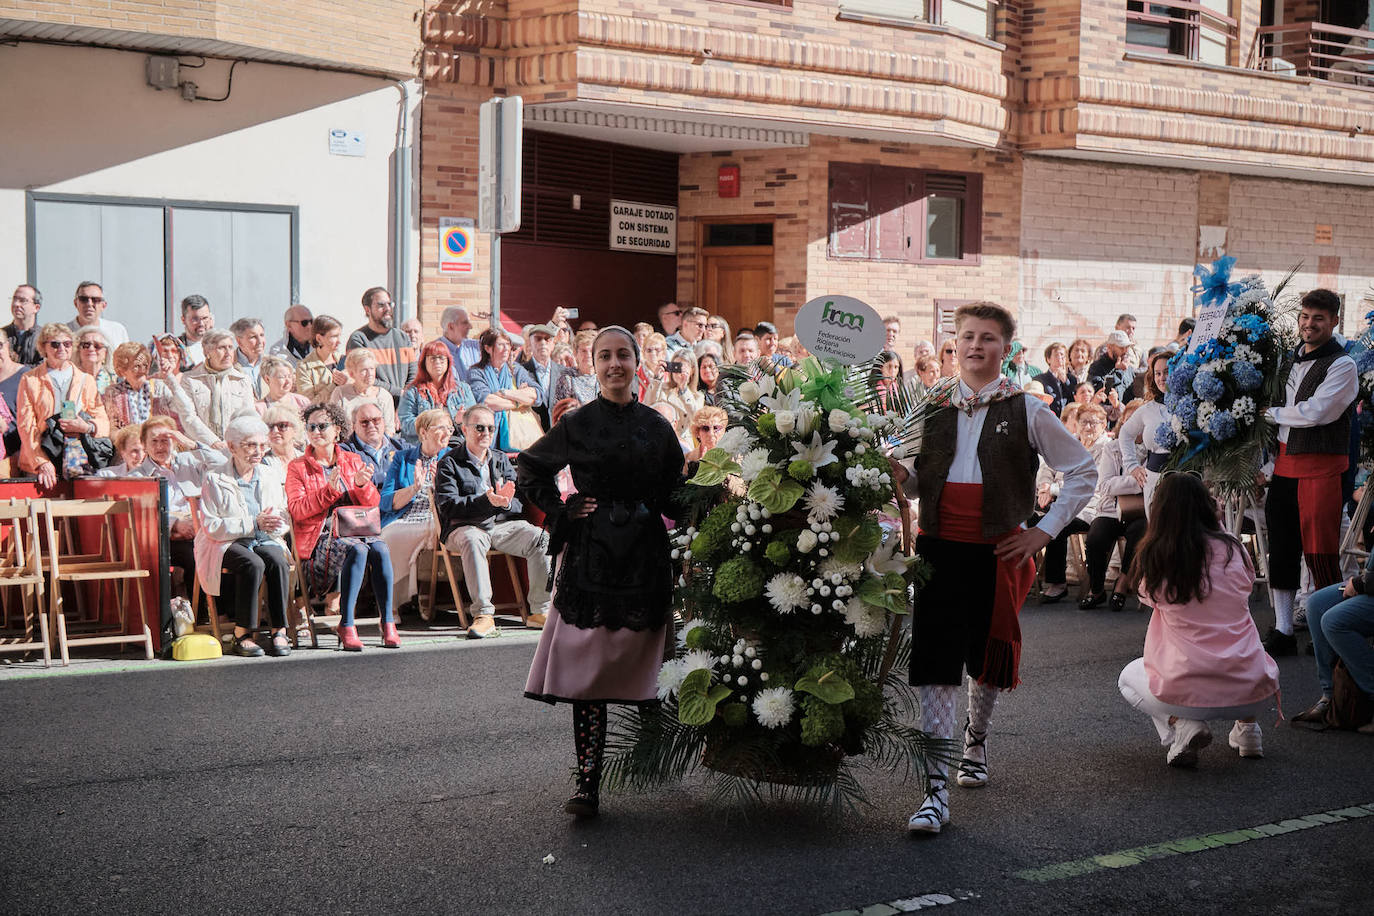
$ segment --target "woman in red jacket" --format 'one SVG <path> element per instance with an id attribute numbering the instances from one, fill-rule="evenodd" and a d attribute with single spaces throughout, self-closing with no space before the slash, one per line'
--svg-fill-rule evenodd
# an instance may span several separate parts
<path id="1" fill-rule="evenodd" d="M 326 615 L 341 614 L 339 634 L 341 648 L 347 651 L 363 651 L 354 622 L 355 605 L 365 576 L 369 577 L 382 621 L 383 647 L 397 648 L 400 644 L 392 608 L 392 565 L 387 547 L 379 536 L 346 537 L 334 535 L 334 509 L 346 505 L 379 506 L 379 494 L 373 482 L 373 468 L 359 455 L 336 447 L 339 440 L 347 433 L 346 420 L 337 405 L 316 403 L 303 411 L 308 443 L 307 453 L 289 462 L 286 483 L 287 508 L 293 518 L 297 549 L 302 557 L 309 593 L 326 597 Z"/>

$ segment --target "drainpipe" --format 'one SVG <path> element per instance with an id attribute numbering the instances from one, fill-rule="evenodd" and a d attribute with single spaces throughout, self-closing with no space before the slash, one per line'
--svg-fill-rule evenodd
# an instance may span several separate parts
<path id="1" fill-rule="evenodd" d="M 394 154 L 393 183 L 393 219 L 394 231 L 393 246 L 394 280 L 392 288 L 396 304 L 396 325 L 416 315 L 413 299 L 414 285 L 410 270 L 412 179 L 412 153 L 410 139 L 411 88 L 408 80 L 398 80 L 396 84 L 401 93 L 401 100 Z"/>

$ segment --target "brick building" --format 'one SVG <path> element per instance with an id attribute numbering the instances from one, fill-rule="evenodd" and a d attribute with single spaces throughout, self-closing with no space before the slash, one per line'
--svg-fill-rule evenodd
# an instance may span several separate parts
<path id="1" fill-rule="evenodd" d="M 703 0 L 689 4 L 650 0 L 447 0 L 425 13 L 420 298 L 426 316 L 455 301 L 480 307 L 488 300 L 485 244 L 472 274 L 442 278 L 436 271 L 438 218 L 474 214 L 476 107 L 493 94 L 521 95 L 526 103 L 525 223 L 503 242 L 502 309 L 523 323 L 565 303 L 600 321 L 646 316 L 666 297 L 723 313 L 735 327 L 772 315 L 785 331 L 802 302 L 825 293 L 851 294 L 903 319 L 903 347 L 935 334 L 942 315 L 960 301 L 987 297 L 1015 306 L 1028 343 L 1102 332 L 1124 310 L 1138 315 L 1142 340 L 1168 339 L 1191 307 L 1192 267 L 1225 252 L 1272 281 L 1301 261 L 1297 287 L 1331 286 L 1358 305 L 1374 278 L 1374 74 L 1368 0 L 1201 0 L 1173 6 L 1104 0 Z M 611 199 L 677 207 L 675 255 L 611 250 Z M 663 186 L 675 158 L 676 188 Z"/>

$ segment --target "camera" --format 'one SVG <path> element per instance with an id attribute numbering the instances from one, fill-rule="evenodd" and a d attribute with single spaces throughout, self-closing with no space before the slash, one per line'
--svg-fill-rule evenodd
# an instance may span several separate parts
<path id="1" fill-rule="evenodd" d="M 677 373 L 683 371 L 683 363 L 680 361 L 670 361 L 666 363 L 665 370 L 671 373 Z"/>

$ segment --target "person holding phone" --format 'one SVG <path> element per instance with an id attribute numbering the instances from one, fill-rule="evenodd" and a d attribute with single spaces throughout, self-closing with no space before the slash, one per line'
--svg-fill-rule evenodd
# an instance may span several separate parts
<path id="1" fill-rule="evenodd" d="M 75 336 L 65 324 L 54 323 L 44 326 L 39 333 L 37 347 L 44 359 L 43 363 L 23 376 L 19 386 L 17 420 L 20 442 L 19 467 L 25 472 L 36 476 L 44 489 L 54 487 L 59 475 L 56 461 L 62 457 L 51 455 L 43 448 L 50 426 L 54 424 L 64 438 L 84 435 L 107 436 L 109 432 L 107 412 L 98 394 L 95 379 L 77 368 L 73 361 Z"/>
<path id="2" fill-rule="evenodd" d="M 339 636 L 342 650 L 357 652 L 364 650 L 354 622 L 356 603 L 365 577 L 370 582 L 382 621 L 382 647 L 397 648 L 400 644 L 392 606 L 393 572 L 389 550 L 379 534 L 344 536 L 335 531 L 335 509 L 342 506 L 377 507 L 381 498 L 373 480 L 374 468 L 360 456 L 337 446 L 347 429 L 342 411 L 334 404 L 315 404 L 304 410 L 308 447 L 305 454 L 289 463 L 286 482 L 287 505 L 293 519 L 298 552 L 304 559 L 304 577 L 311 595 L 324 595 L 327 615 L 340 615 Z"/>
<path id="3" fill-rule="evenodd" d="M 691 419 L 705 404 L 704 394 L 697 388 L 697 361 L 692 349 L 684 348 L 673 352 L 670 359 L 664 364 L 663 374 L 651 383 L 645 403 L 652 407 L 670 421 L 685 453 L 692 449 Z"/>

